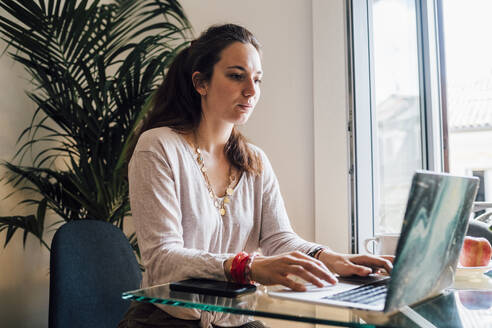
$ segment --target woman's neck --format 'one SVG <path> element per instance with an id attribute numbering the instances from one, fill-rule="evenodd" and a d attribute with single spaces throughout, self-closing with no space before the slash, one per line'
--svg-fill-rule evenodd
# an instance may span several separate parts
<path id="1" fill-rule="evenodd" d="M 203 119 L 199 126 L 195 132 L 195 136 L 197 145 L 200 149 L 204 150 L 209 153 L 223 153 L 224 148 L 232 132 L 233 126 L 234 125 L 230 124 L 220 126 L 209 124 Z"/>

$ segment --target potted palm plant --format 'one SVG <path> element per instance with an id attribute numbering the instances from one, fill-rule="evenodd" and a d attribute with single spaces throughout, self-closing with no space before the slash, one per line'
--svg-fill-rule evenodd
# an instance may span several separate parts
<path id="1" fill-rule="evenodd" d="M 47 211 L 53 211 L 60 219 L 53 224 L 55 229 L 66 221 L 85 219 L 106 220 L 123 229 L 125 217 L 130 215 L 127 181 L 125 177 L 126 161 L 126 146 L 135 127 L 145 114 L 149 98 L 162 79 L 171 60 L 187 44 L 191 31 L 190 25 L 179 3 L 174 0 L 115 0 L 109 4 L 98 1 L 77 0 L 0 0 L 0 7 L 6 14 L 0 16 L 0 35 L 7 44 L 7 53 L 17 62 L 23 65 L 31 77 L 32 90 L 26 93 L 35 104 L 36 109 L 31 122 L 21 134 L 17 153 L 12 160 L 0 163 L 8 170 L 1 180 L 12 185 L 16 191 L 28 190 L 32 196 L 23 200 L 21 204 L 32 207 L 33 214 L 25 216 L 15 215 L 0 218 L 0 232 L 5 232 L 5 247 L 17 231 L 23 232 L 25 245 L 27 235 L 34 235 L 49 250 L 45 237 L 45 217 Z M 129 237 L 135 246 L 135 236 Z"/>

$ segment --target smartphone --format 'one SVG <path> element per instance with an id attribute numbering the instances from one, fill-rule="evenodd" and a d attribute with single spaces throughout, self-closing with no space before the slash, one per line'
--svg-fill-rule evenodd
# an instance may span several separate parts
<path id="1" fill-rule="evenodd" d="M 246 284 L 246 285 L 228 282 L 224 281 L 220 281 L 205 279 L 189 279 L 176 282 L 170 283 L 170 288 L 172 291 L 176 291 L 194 293 L 226 297 L 236 297 L 243 294 L 252 293 L 256 291 L 256 286 L 251 284 Z"/>

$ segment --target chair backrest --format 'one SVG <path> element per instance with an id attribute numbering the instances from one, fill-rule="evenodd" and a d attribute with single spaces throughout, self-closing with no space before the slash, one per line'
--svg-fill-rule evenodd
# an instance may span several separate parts
<path id="1" fill-rule="evenodd" d="M 486 238 L 492 245 L 492 232 L 489 228 L 489 224 L 487 224 L 476 219 L 472 219 L 474 220 L 470 220 L 467 232 L 468 237 L 469 236 Z"/>
<path id="2" fill-rule="evenodd" d="M 141 271 L 129 242 L 121 230 L 107 222 L 90 220 L 70 221 L 58 229 L 52 241 L 50 264 L 49 326 L 50 327 L 115 327 L 122 318 L 130 303 L 121 298 L 121 293 L 125 291 L 139 288 L 141 277 Z"/>

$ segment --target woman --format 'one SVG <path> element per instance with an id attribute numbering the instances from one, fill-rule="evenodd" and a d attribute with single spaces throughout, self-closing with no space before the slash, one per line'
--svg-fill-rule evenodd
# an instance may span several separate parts
<path id="1" fill-rule="evenodd" d="M 135 225 L 144 268 L 142 287 L 182 280 L 193 277 L 242 282 L 255 282 L 266 285 L 280 284 L 302 292 L 306 288 L 293 275 L 321 287 L 326 282 L 333 284 L 337 282 L 335 274 L 365 276 L 379 267 L 391 271 L 391 258 L 338 254 L 326 247 L 305 241 L 292 231 L 276 178 L 267 157 L 259 148 L 247 143 L 234 126 L 246 123 L 260 97 L 262 73 L 259 44 L 252 34 L 240 26 L 229 24 L 209 28 L 174 60 L 162 85 L 155 95 L 153 108 L 142 127 L 129 167 L 130 197 Z M 234 323 L 234 316 L 161 306 L 164 312 L 150 304 L 144 305 L 135 303 L 130 309 L 121 327 L 131 326 L 128 322 L 145 321 L 145 317 L 158 310 L 161 322 L 179 322 L 176 326 L 197 325 L 199 319 L 203 327 L 211 324 L 229 326 Z M 256 250 L 261 250 L 262 255 L 255 255 Z"/>

